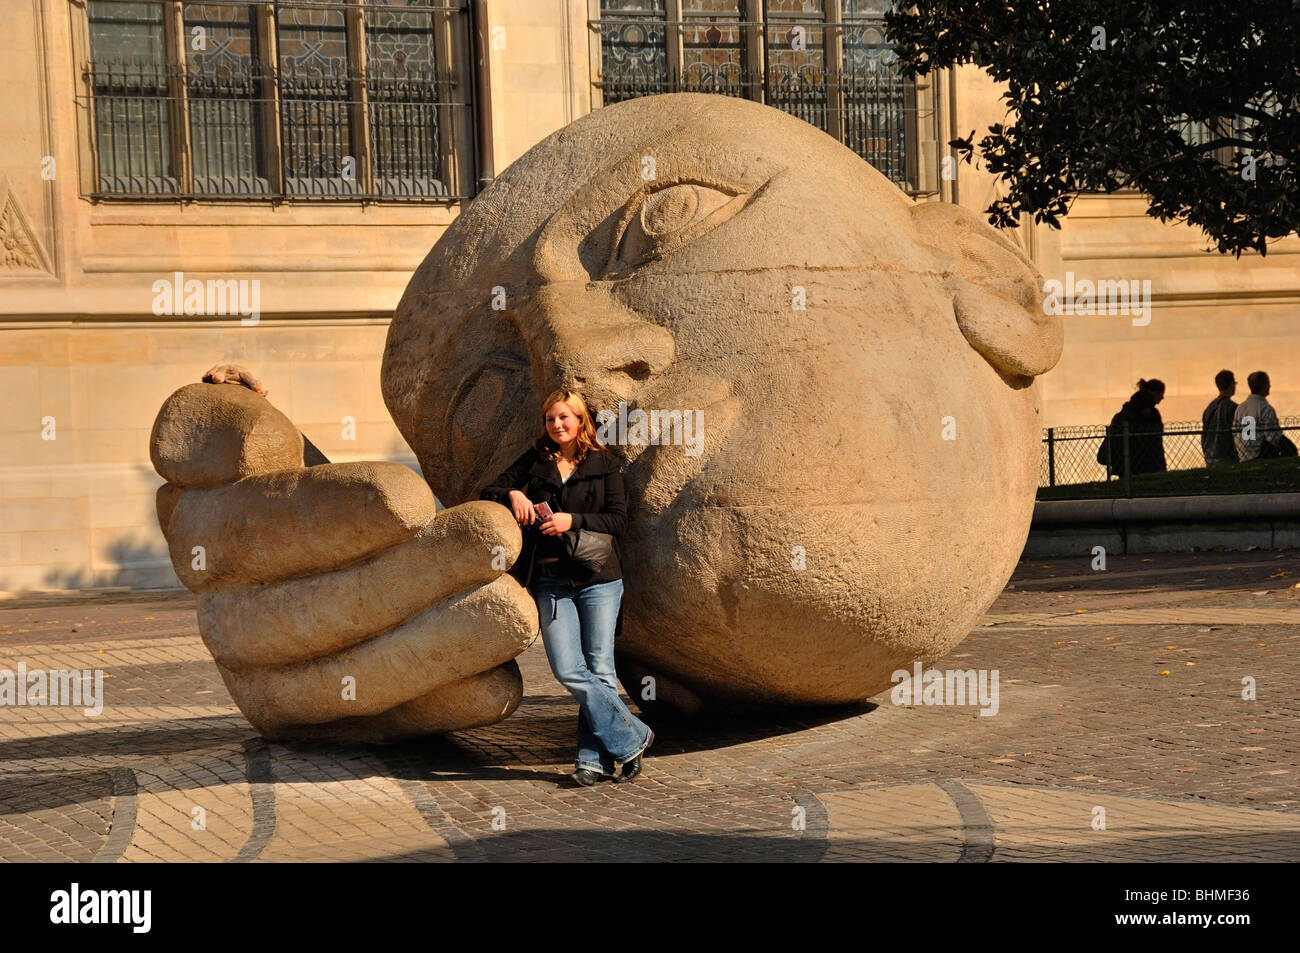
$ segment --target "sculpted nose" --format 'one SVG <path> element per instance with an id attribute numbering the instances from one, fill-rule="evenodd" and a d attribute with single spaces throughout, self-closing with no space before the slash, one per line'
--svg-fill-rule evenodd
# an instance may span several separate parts
<path id="1" fill-rule="evenodd" d="M 634 398 L 641 385 L 661 376 L 675 360 L 675 344 L 672 332 L 661 326 L 644 320 L 620 305 L 602 289 L 572 285 L 548 287 L 534 299 L 541 312 L 539 344 L 543 353 L 551 356 L 543 379 L 547 390 L 572 384 L 603 407 Z"/>

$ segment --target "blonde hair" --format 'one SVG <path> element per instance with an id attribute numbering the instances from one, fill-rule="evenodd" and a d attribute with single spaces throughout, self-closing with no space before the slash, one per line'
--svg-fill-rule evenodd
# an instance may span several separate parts
<path id="1" fill-rule="evenodd" d="M 554 462 L 560 455 L 559 447 L 551 438 L 547 432 L 545 422 L 547 412 L 557 403 L 565 402 L 579 420 L 579 427 L 576 439 L 575 459 L 581 462 L 589 451 L 608 452 L 606 447 L 599 441 L 587 402 L 583 395 L 576 391 L 561 389 L 552 392 L 541 404 L 542 421 L 542 434 L 534 441 L 534 446 L 543 458 Z"/>

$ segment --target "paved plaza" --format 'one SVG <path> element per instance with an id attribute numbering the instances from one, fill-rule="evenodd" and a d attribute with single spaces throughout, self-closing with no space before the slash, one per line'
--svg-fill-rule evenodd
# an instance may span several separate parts
<path id="1" fill-rule="evenodd" d="M 193 596 L 185 592 L 26 596 L 0 603 L 0 669 L 104 669 L 105 706 L 97 717 L 69 707 L 0 707 L 0 857 L 7 861 L 718 860 L 804 861 L 1300 861 L 1300 553 L 1260 552 L 1111 557 L 1104 572 L 1091 570 L 1091 556 L 1026 562 L 986 617 L 937 668 L 998 670 L 999 711 L 987 718 L 974 706 L 895 706 L 886 692 L 862 707 L 691 722 L 651 720 L 658 738 L 636 783 L 570 787 L 577 707 L 551 676 L 539 641 L 520 658 L 527 694 L 519 710 L 500 725 L 397 746 L 272 745 L 258 738 L 233 705 L 197 633 Z M 1256 698 L 1242 698 L 1252 679 Z"/>

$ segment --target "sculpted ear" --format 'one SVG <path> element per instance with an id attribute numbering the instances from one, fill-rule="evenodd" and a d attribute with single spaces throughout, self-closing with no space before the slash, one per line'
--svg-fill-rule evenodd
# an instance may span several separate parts
<path id="1" fill-rule="evenodd" d="M 926 203 L 913 206 L 911 213 L 921 241 L 939 253 L 947 262 L 946 286 L 951 293 L 956 321 L 965 338 L 991 365 L 1007 374 L 1032 377 L 1048 372 L 1058 362 L 1063 346 L 1063 323 L 1058 315 L 1044 313 L 1041 275 L 1016 245 L 963 207 L 947 203 Z"/>

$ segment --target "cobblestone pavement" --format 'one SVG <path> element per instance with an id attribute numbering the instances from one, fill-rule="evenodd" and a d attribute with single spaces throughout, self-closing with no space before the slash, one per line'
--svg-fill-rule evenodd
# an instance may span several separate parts
<path id="1" fill-rule="evenodd" d="M 551 676 L 539 643 L 521 657 L 528 697 L 515 715 L 497 726 L 395 746 L 291 746 L 263 743 L 237 713 L 198 637 L 189 593 L 106 593 L 0 601 L 0 669 L 103 668 L 106 704 L 98 717 L 74 708 L 0 707 L 0 858 L 7 860 L 147 861 L 200 860 L 760 860 L 765 861 L 1300 860 L 1300 662 L 1300 552 L 1211 553 L 1110 559 L 1105 571 L 1092 571 L 1089 558 L 1026 562 L 987 617 L 938 668 L 998 669 L 1000 693 L 997 716 L 981 717 L 978 707 L 894 706 L 888 692 L 855 709 L 655 724 L 657 742 L 637 783 L 569 788 L 576 707 Z M 1242 687 L 1253 679 L 1256 697 L 1245 701 Z"/>

